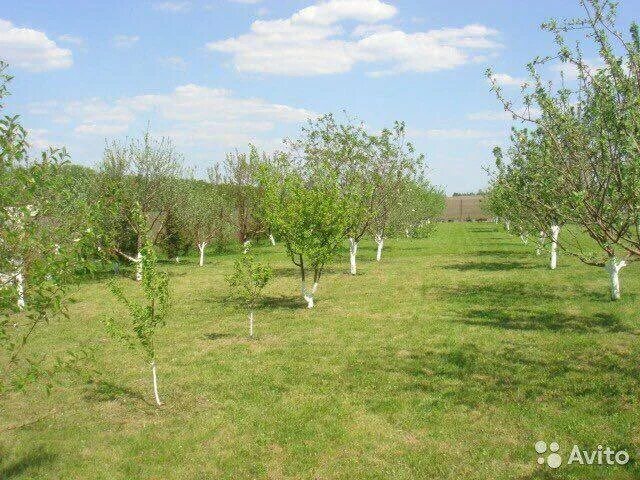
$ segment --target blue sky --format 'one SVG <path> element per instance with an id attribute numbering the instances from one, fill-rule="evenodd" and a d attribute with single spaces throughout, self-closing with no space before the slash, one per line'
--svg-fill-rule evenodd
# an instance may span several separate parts
<path id="1" fill-rule="evenodd" d="M 245 147 L 249 140 L 266 149 L 276 149 L 284 136 L 295 135 L 305 118 L 316 114 L 346 110 L 362 119 L 373 130 L 389 125 L 395 120 L 404 120 L 418 149 L 426 154 L 432 180 L 451 192 L 477 190 L 487 182 L 482 167 L 491 163 L 491 148 L 507 141 L 509 125 L 483 74 L 488 66 L 500 75 L 506 92 L 516 98 L 526 62 L 536 56 L 554 52 L 550 35 L 539 30 L 540 23 L 552 17 L 571 17 L 580 13 L 577 1 L 357 0 L 214 0 L 122 2 L 28 1 L 3 3 L 0 13 L 0 58 L 9 61 L 14 78 L 7 106 L 12 113 L 20 113 L 35 146 L 66 145 L 76 163 L 94 166 L 100 159 L 106 140 L 140 134 L 148 123 L 154 134 L 171 136 L 188 164 L 201 172 L 224 157 L 224 152 Z M 627 0 L 620 6 L 620 24 L 625 27 L 640 14 L 640 3 Z M 560 77 L 552 65 L 547 73 L 551 79 Z"/>

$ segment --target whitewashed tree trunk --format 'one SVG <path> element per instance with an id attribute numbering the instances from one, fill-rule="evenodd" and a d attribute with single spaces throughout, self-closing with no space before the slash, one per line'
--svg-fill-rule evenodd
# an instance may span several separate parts
<path id="1" fill-rule="evenodd" d="M 544 243 L 546 239 L 546 232 L 542 230 L 539 233 L 539 241 L 538 246 L 536 249 L 536 255 L 541 255 L 542 249 L 544 245 Z"/>
<path id="2" fill-rule="evenodd" d="M 201 268 L 204 264 L 204 258 L 205 248 L 207 244 L 207 242 L 200 242 L 202 243 L 198 243 L 199 254 L 199 265 Z"/>
<path id="3" fill-rule="evenodd" d="M 552 239 L 551 247 L 551 251 L 550 268 L 555 269 L 557 265 L 557 246 L 558 238 L 560 230 L 560 226 L 556 225 L 551 225 L 551 241 Z"/>
<path id="4" fill-rule="evenodd" d="M 611 294 L 611 299 L 615 301 L 621 299 L 621 294 L 619 278 L 619 272 L 623 267 L 627 266 L 626 260 L 620 260 L 614 256 L 611 256 L 605 265 L 605 269 L 609 274 L 610 278 Z"/>
<path id="5" fill-rule="evenodd" d="M 243 254 L 247 254 L 249 250 L 249 245 L 250 247 L 251 240 L 245 240 L 243 244 L 244 249 L 243 250 Z"/>
<path id="6" fill-rule="evenodd" d="M 507 231 L 510 231 L 510 222 L 509 220 L 505 220 L 505 227 Z"/>
<path id="7" fill-rule="evenodd" d="M 318 286 L 318 282 L 314 283 L 312 288 L 310 292 L 308 291 L 304 282 L 302 282 L 302 286 L 301 288 L 303 297 L 307 303 L 307 308 L 310 309 L 314 308 L 314 295 L 317 289 Z"/>
<path id="8" fill-rule="evenodd" d="M 135 277 L 136 281 L 141 281 L 143 272 L 142 271 L 142 253 L 139 251 L 134 261 L 135 261 L 136 267 L 136 272 Z"/>
<path id="9" fill-rule="evenodd" d="M 249 337 L 252 338 L 253 338 L 254 325 L 254 312 L 252 311 L 250 311 L 249 316 Z"/>
<path id="10" fill-rule="evenodd" d="M 356 275 L 357 271 L 356 258 L 358 246 L 358 242 L 353 238 L 351 237 L 349 238 L 350 246 L 350 272 L 352 275 Z"/>
<path id="11" fill-rule="evenodd" d="M 376 260 L 379 262 L 381 260 L 382 252 L 384 244 L 384 238 L 382 234 L 377 234 L 374 239 L 377 245 L 377 249 Z"/>
<path id="12" fill-rule="evenodd" d="M 269 234 L 269 239 L 272 246 L 275 246 L 276 244 L 275 238 L 274 238 L 273 234 Z"/>
<path id="13" fill-rule="evenodd" d="M 528 238 L 526 233 L 522 233 L 520 236 L 520 238 L 523 244 L 526 245 L 528 244 Z"/>
<path id="14" fill-rule="evenodd" d="M 153 383 L 153 387 L 155 400 L 157 405 L 161 407 L 162 403 L 159 396 L 158 389 L 157 375 L 155 359 L 151 363 L 152 371 Z"/>
<path id="15" fill-rule="evenodd" d="M 25 308 L 24 283 L 24 276 L 20 267 L 16 272 L 15 277 L 15 281 L 18 298 L 17 303 L 18 308 L 21 312 Z"/>
<path id="16" fill-rule="evenodd" d="M 407 228 L 405 228 L 405 237 L 408 238 L 409 238 L 410 234 L 409 233 L 409 229 Z"/>

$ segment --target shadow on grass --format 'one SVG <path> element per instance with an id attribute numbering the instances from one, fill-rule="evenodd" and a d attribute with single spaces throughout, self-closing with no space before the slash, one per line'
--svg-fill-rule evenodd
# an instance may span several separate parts
<path id="1" fill-rule="evenodd" d="M 466 271 L 493 271 L 514 270 L 531 269 L 540 268 L 536 265 L 532 265 L 519 262 L 498 262 L 481 261 L 477 262 L 469 262 L 458 264 L 445 265 L 443 268 L 455 270 L 463 272 Z"/>
<path id="2" fill-rule="evenodd" d="M 213 332 L 211 333 L 205 334 L 203 337 L 207 340 L 214 341 L 234 337 L 235 335 L 228 333 Z"/>
<path id="3" fill-rule="evenodd" d="M 52 463 L 56 460 L 57 455 L 46 451 L 41 447 L 40 447 L 5 465 L 4 463 L 0 464 L 0 479 L 10 479 L 19 476 L 32 469 L 40 468 Z"/>
<path id="4" fill-rule="evenodd" d="M 480 250 L 468 253 L 469 255 L 492 256 L 496 256 L 506 258 L 512 257 L 523 258 L 529 258 L 527 259 L 536 258 L 541 258 L 536 256 L 532 253 L 512 250 L 498 249 L 488 250 Z"/>
<path id="5" fill-rule="evenodd" d="M 471 325 L 488 326 L 510 330 L 543 330 L 563 332 L 590 333 L 633 333 L 630 329 L 620 321 L 618 317 L 607 313 L 597 313 L 590 316 L 576 315 L 562 313 L 526 311 L 510 312 L 493 308 L 481 310 L 472 310 L 467 313 L 468 318 L 461 322 Z"/>
<path id="6" fill-rule="evenodd" d="M 538 304 L 540 300 L 550 301 L 560 299 L 565 292 L 544 291 L 543 286 L 534 284 L 528 284 L 516 282 L 505 282 L 503 283 L 495 283 L 476 285 L 458 285 L 447 288 L 441 289 L 438 293 L 444 301 L 454 298 L 459 302 L 462 301 L 467 303 L 467 306 L 504 305 L 527 302 Z M 424 293 L 429 293 L 434 287 L 429 283 L 425 283 L 422 288 Z"/>
<path id="7" fill-rule="evenodd" d="M 541 356 L 534 347 L 502 345 L 498 348 L 480 348 L 471 342 L 460 345 L 451 345 L 444 351 L 416 353 L 408 357 L 400 365 L 400 369 L 411 378 L 404 388 L 408 391 L 417 391 L 422 395 L 426 393 L 433 403 L 442 405 L 457 404 L 476 408 L 482 404 L 501 405 L 513 404 L 534 406 L 539 402 L 563 403 L 566 398 L 576 398 L 597 404 L 602 413 L 619 413 L 622 403 L 627 404 L 637 393 L 637 380 L 640 370 L 635 358 L 625 354 L 610 353 L 600 356 L 597 349 L 581 351 L 577 357 L 567 351 L 565 355 Z"/>
<path id="8" fill-rule="evenodd" d="M 85 387 L 86 391 L 84 397 L 88 401 L 106 402 L 121 399 L 132 399 L 146 404 L 149 406 L 153 406 L 149 401 L 138 392 L 126 387 L 104 380 L 95 380 L 88 383 Z"/>
<path id="9" fill-rule="evenodd" d="M 295 310 L 305 307 L 306 305 L 303 299 L 297 296 L 265 296 L 260 299 L 256 309 L 270 308 L 275 309 L 286 309 Z M 208 303 L 216 303 L 223 307 L 230 307 L 236 309 L 248 309 L 243 299 L 230 295 L 211 295 L 204 301 Z"/>

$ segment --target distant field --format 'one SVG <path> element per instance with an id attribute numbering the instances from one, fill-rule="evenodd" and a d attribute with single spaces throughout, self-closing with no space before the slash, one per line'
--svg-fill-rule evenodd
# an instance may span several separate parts
<path id="1" fill-rule="evenodd" d="M 457 196 L 446 197 L 445 202 L 445 209 L 441 217 L 442 221 L 466 221 L 489 220 L 490 215 L 482 209 L 483 196 L 479 195 L 459 195 Z"/>
<path id="2" fill-rule="evenodd" d="M 492 223 L 443 223 L 431 240 L 388 239 L 381 264 L 374 261 L 374 243 L 363 244 L 359 252 L 359 276 L 348 276 L 348 251 L 323 277 L 314 311 L 303 308 L 297 273 L 280 246 L 258 248 L 259 255 L 273 264 L 279 277 L 267 290 L 267 299 L 256 315 L 256 340 L 248 341 L 245 313 L 229 298 L 224 276 L 230 269 L 234 256 L 210 256 L 204 268 L 195 267 L 195 257 L 180 265 L 167 264 L 174 287 L 173 314 L 157 340 L 160 392 L 166 405 L 158 409 L 153 405 L 148 367 L 142 360 L 108 338 L 100 319 L 119 312 L 102 280 L 87 283 L 76 292 L 70 320 L 40 332 L 29 348 L 49 354 L 83 342 L 99 343 L 98 374 L 89 382 L 68 378 L 49 395 L 35 388 L 0 403 L 0 479 L 463 479 L 639 479 L 640 310 L 640 273 L 635 265 L 622 270 L 623 301 L 610 303 L 605 272 L 560 255 L 558 271 L 547 270 L 547 257 L 536 257 L 531 250 Z M 573 443 L 594 449 L 600 444 L 631 452 L 631 462 L 625 466 L 562 466 L 557 472 L 537 464 L 533 443 L 539 440 L 559 442 L 564 457 Z"/>

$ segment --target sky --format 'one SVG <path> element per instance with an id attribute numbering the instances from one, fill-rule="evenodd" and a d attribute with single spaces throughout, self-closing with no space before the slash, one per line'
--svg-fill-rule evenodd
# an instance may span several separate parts
<path id="1" fill-rule="evenodd" d="M 284 137 L 297 135 L 306 119 L 328 112 L 360 118 L 372 132 L 404 120 L 411 140 L 426 157 L 430 179 L 449 193 L 475 191 L 486 186 L 485 167 L 492 165 L 492 147 L 507 145 L 511 121 L 491 91 L 484 72 L 491 67 L 505 92 L 517 104 L 521 84 L 526 77 L 525 65 L 536 56 L 555 53 L 552 36 L 538 27 L 547 19 L 573 17 L 581 13 L 577 0 L 483 0 L 284 0 L 64 1 L 0 0 L 0 59 L 8 61 L 13 79 L 6 105 L 7 113 L 20 114 L 34 150 L 54 146 L 66 146 L 73 162 L 94 167 L 100 161 L 106 142 L 139 135 L 148 127 L 154 135 L 171 137 L 189 167 L 203 175 L 207 168 L 222 161 L 226 152 L 246 149 L 249 141 L 268 151 L 279 148 Z M 624 28 L 640 16 L 640 1 L 622 0 L 619 21 Z M 544 74 L 557 82 L 561 66 L 550 64 Z"/>

